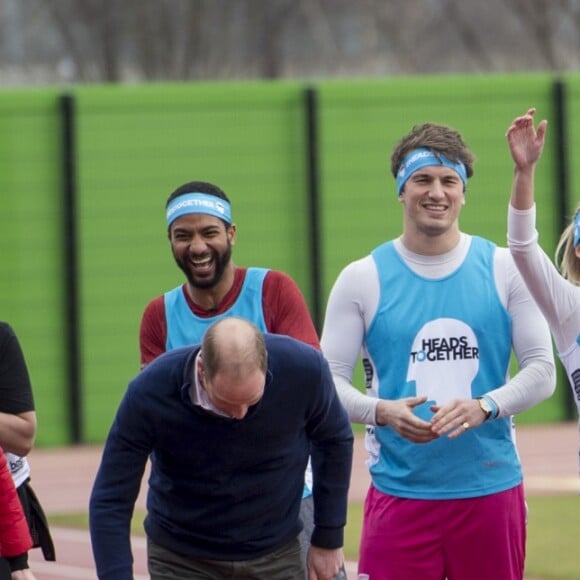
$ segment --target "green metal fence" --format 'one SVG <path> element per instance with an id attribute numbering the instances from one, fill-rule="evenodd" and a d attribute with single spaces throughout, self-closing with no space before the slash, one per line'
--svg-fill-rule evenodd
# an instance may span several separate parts
<path id="1" fill-rule="evenodd" d="M 561 112 L 567 121 L 559 132 L 551 123 L 546 152 L 537 173 L 538 223 L 543 247 L 552 254 L 563 218 L 557 183 L 562 159 L 557 155 L 560 132 L 566 132 L 567 160 L 573 160 L 580 146 L 580 77 L 564 77 L 564 101 L 554 98 L 557 79 L 550 75 L 506 75 L 403 78 L 367 81 L 269 82 L 74 87 L 65 94 L 58 88 L 0 92 L 0 277 L 0 317 L 13 324 L 23 344 L 33 380 L 39 421 L 38 446 L 102 441 L 128 382 L 138 371 L 138 326 L 146 302 L 183 281 L 170 253 L 164 220 L 164 205 L 169 192 L 188 180 L 207 180 L 219 184 L 231 197 L 239 241 L 234 250 L 235 263 L 281 269 L 295 278 L 310 304 L 324 307 L 331 285 L 342 267 L 401 231 L 402 216 L 388 166 L 393 144 L 415 124 L 430 120 L 450 124 L 459 129 L 478 157 L 462 217 L 462 228 L 505 245 L 507 206 L 513 166 L 503 134 L 513 117 L 536 105 L 539 117 L 553 119 Z M 521 416 L 521 422 L 555 421 L 568 417 L 569 389 L 562 371 L 556 396 Z M 570 162 L 566 167 L 571 192 L 580 184 L 580 169 Z M 309 115 L 304 103 L 307 89 L 316 95 L 314 117 Z M 307 122 L 316 123 L 317 144 L 313 153 Z M 313 232 L 312 226 L 313 206 L 321 212 Z M 317 182 L 308 179 L 315 163 Z M 576 206 L 573 192 L 568 207 Z"/>

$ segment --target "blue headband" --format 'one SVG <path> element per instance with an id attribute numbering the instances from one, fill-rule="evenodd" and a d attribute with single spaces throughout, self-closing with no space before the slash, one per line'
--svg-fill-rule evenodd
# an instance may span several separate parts
<path id="1" fill-rule="evenodd" d="M 419 148 L 412 151 L 406 155 L 401 164 L 397 174 L 397 192 L 400 196 L 406 182 L 414 172 L 422 168 L 428 166 L 444 166 L 452 169 L 460 176 L 465 188 L 467 180 L 467 173 L 466 166 L 461 162 L 453 162 L 441 154 L 436 154 L 427 148 Z"/>
<path id="2" fill-rule="evenodd" d="M 574 217 L 573 228 L 573 243 L 574 247 L 578 246 L 580 243 L 580 211 L 577 211 Z"/>
<path id="3" fill-rule="evenodd" d="M 184 215 L 200 213 L 214 216 L 223 220 L 229 224 L 232 223 L 230 204 L 225 200 L 212 195 L 201 193 L 187 193 L 177 197 L 171 201 L 166 210 L 167 227 L 169 227 L 174 220 Z"/>

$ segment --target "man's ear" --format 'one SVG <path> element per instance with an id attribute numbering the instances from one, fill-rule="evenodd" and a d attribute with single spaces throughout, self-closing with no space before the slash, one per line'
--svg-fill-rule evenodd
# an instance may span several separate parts
<path id="1" fill-rule="evenodd" d="M 200 351 L 199 355 L 197 358 L 197 372 L 199 377 L 203 380 L 205 376 L 205 371 L 203 363 L 202 352 Z"/>
<path id="2" fill-rule="evenodd" d="M 237 230 L 237 229 L 235 224 L 231 224 L 227 229 L 227 234 L 231 245 L 235 245 Z"/>

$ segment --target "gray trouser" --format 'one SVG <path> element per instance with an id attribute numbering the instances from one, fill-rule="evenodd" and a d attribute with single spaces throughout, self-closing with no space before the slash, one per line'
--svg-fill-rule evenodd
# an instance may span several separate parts
<path id="1" fill-rule="evenodd" d="M 242 561 L 220 561 L 186 557 L 175 553 L 155 543 L 148 539 L 148 567 L 151 580 L 221 580 L 225 578 L 245 580 L 302 580 L 304 572 L 300 556 L 300 547 L 297 539 L 267 555 L 252 560 Z"/>
<path id="2" fill-rule="evenodd" d="M 313 497 L 310 496 L 301 500 L 300 516 L 303 523 L 303 529 L 299 536 L 301 551 L 301 555 L 305 572 L 305 578 L 308 579 L 307 558 L 308 550 L 310 546 L 310 541 L 314 526 L 314 508 Z M 345 574 L 344 566 L 335 578 L 335 580 L 339 580 L 346 579 L 346 572 Z"/>
<path id="3" fill-rule="evenodd" d="M 300 517 L 303 523 L 303 529 L 298 538 L 300 542 L 301 554 L 302 560 L 306 574 L 306 578 L 308 577 L 307 566 L 307 558 L 308 550 L 310 546 L 310 542 L 314 527 L 314 504 L 312 494 L 308 497 L 301 500 Z"/>

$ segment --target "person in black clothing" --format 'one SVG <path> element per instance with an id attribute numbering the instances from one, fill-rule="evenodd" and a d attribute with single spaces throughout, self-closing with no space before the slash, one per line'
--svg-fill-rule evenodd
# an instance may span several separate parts
<path id="1" fill-rule="evenodd" d="M 28 369 L 20 343 L 12 327 L 7 322 L 0 322 L 0 445 L 5 451 L 8 463 L 29 527 L 33 542 L 33 547 L 40 547 L 46 560 L 55 561 L 55 551 L 45 515 L 36 495 L 30 485 L 30 469 L 26 456 L 33 447 L 37 425 L 32 388 Z M 16 561 L 10 563 L 13 570 L 28 570 L 28 558 L 26 553 Z"/>

